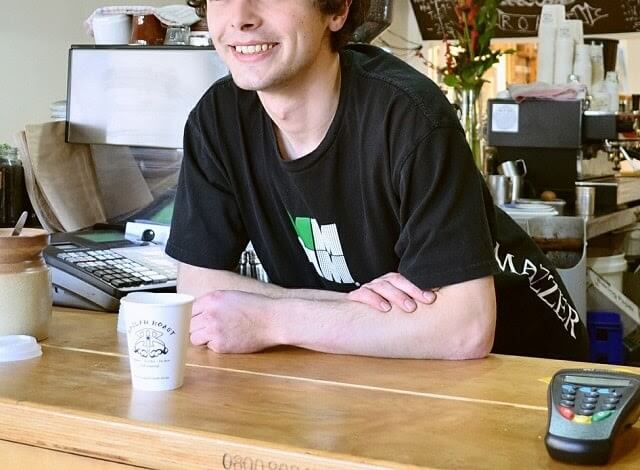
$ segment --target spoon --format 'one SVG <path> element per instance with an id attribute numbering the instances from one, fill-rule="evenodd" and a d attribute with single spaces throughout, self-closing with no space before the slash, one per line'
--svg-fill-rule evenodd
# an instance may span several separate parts
<path id="1" fill-rule="evenodd" d="M 20 216 L 11 234 L 11 236 L 19 236 L 25 224 L 27 219 L 28 213 L 27 211 L 23 211 Z"/>

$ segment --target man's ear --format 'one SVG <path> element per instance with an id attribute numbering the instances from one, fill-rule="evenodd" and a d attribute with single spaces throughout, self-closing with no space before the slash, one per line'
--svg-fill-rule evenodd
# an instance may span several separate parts
<path id="1" fill-rule="evenodd" d="M 339 13 L 331 16 L 329 22 L 329 28 L 332 32 L 336 32 L 340 30 L 344 25 L 348 16 L 350 7 L 353 0 L 345 0 L 343 10 Z"/>

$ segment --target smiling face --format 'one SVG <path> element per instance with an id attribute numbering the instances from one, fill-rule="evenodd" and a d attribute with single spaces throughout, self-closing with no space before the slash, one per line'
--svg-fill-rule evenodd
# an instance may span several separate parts
<path id="1" fill-rule="evenodd" d="M 213 42 L 218 53 L 229 69 L 236 85 L 243 89 L 265 91 L 275 90 L 297 82 L 311 79 L 334 54 L 330 46 L 330 33 L 341 29 L 347 15 L 324 15 L 314 5 L 312 0 L 208 0 L 207 5 L 207 21 Z"/>

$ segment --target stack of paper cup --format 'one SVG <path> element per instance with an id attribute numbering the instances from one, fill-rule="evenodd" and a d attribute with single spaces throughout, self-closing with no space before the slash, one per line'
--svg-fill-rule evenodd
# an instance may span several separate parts
<path id="1" fill-rule="evenodd" d="M 584 43 L 584 37 L 583 24 L 582 20 L 566 19 L 565 22 L 568 23 L 572 30 L 575 45 Z"/>
<path id="2" fill-rule="evenodd" d="M 565 17 L 565 9 L 564 5 L 544 5 L 541 12 L 540 23 L 538 31 L 538 52 L 537 75 L 537 81 L 543 82 L 551 84 L 554 80 L 555 46 L 557 29 L 559 24 Z"/>
<path id="3" fill-rule="evenodd" d="M 574 57 L 573 72 L 579 79 L 580 83 L 584 84 L 590 92 L 591 89 L 592 81 L 592 71 L 590 53 L 590 45 L 584 44 L 577 44 L 576 47 Z"/>
<path id="4" fill-rule="evenodd" d="M 557 30 L 556 37 L 556 51 L 554 65 L 554 84 L 565 84 L 568 82 L 568 78 L 572 73 L 573 69 L 575 40 L 572 26 L 567 21 L 561 23 Z"/>
<path id="5" fill-rule="evenodd" d="M 590 46 L 590 54 L 592 66 L 592 82 L 594 86 L 605 80 L 605 75 L 604 65 L 603 48 L 603 44 L 599 43 L 592 43 Z"/>

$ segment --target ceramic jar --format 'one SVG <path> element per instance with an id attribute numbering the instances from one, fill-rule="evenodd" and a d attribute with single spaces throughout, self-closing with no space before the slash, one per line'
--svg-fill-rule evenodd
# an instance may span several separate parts
<path id="1" fill-rule="evenodd" d="M 52 308 L 52 288 L 50 271 L 45 263 L 42 253 L 49 242 L 49 235 L 45 230 L 25 228 L 19 236 L 11 236 L 12 228 L 1 228 L 0 233 L 0 336 L 9 335 L 25 335 L 34 336 L 38 341 L 47 337 Z"/>

